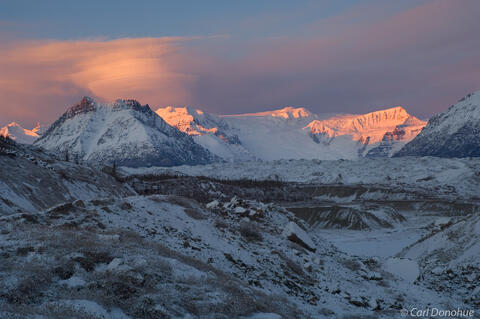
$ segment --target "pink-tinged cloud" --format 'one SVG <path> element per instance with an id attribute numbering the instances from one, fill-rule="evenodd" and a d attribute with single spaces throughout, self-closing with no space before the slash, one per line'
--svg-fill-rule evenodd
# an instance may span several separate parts
<path id="1" fill-rule="evenodd" d="M 91 95 L 102 100 L 113 100 L 117 98 L 136 98 L 146 103 L 171 104 L 186 100 L 189 94 L 189 85 L 196 76 L 183 72 L 182 61 L 186 59 L 180 49 L 182 42 L 190 40 L 183 38 L 142 38 L 140 39 L 123 39 L 108 41 L 101 40 L 81 41 L 30 41 L 12 44 L 0 50 L 2 58 L 0 62 L 0 97 L 3 103 L 1 107 L 3 116 L 22 118 L 30 122 L 38 120 L 51 121 L 69 105 L 75 102 L 84 94 Z"/>
<path id="2" fill-rule="evenodd" d="M 134 98 L 154 106 L 179 105 L 192 105 L 210 112 L 226 114 L 257 111 L 290 105 L 307 107 L 315 112 L 365 113 L 383 107 L 402 105 L 411 113 L 422 118 L 444 110 L 464 94 L 480 89 L 480 44 L 478 40 L 480 1 L 472 0 L 457 1 L 436 0 L 420 2 L 415 7 L 370 7 L 363 5 L 355 7 L 341 15 L 305 27 L 305 34 L 297 37 L 287 36 L 238 42 L 234 37 L 227 39 L 210 39 L 170 38 L 147 38 L 107 40 L 10 42 L 0 47 L 0 108 L 2 116 L 0 125 L 15 120 L 28 127 L 37 121 L 50 122 L 84 95 L 90 95 L 100 99 Z"/>

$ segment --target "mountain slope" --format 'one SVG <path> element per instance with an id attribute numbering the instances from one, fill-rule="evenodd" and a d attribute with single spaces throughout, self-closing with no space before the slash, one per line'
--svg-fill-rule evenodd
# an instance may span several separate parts
<path id="1" fill-rule="evenodd" d="M 415 137 L 426 123 L 413 116 L 409 115 L 401 106 L 360 115 L 352 115 L 338 116 L 322 121 L 314 121 L 308 125 L 305 129 L 309 130 L 312 137 L 317 143 L 331 144 L 338 136 L 351 136 L 352 139 L 365 147 L 359 149 L 360 155 L 368 154 L 371 156 L 381 156 L 383 157 L 391 155 L 391 149 L 403 145 Z M 372 148 L 376 143 L 378 147 Z"/>
<path id="2" fill-rule="evenodd" d="M 5 137 L 8 136 L 12 139 L 19 143 L 26 144 L 32 144 L 40 135 L 40 122 L 31 130 L 23 128 L 21 125 L 15 122 L 11 122 L 11 123 L 0 129 L 0 135 Z"/>
<path id="3" fill-rule="evenodd" d="M 216 155 L 224 159 L 232 161 L 251 160 L 255 158 L 242 144 L 237 136 L 226 121 L 218 116 L 204 112 L 198 109 L 194 109 L 187 107 L 169 107 L 163 108 L 158 108 L 155 112 L 161 117 L 170 125 L 191 136 L 195 142 L 203 146 Z"/>
<path id="4" fill-rule="evenodd" d="M 263 112 L 232 115 L 211 115 L 198 110 L 193 110 L 186 108 L 176 108 L 172 114 L 172 109 L 160 109 L 156 112 L 172 125 L 189 134 L 196 134 L 194 138 L 196 142 L 204 146 L 214 153 L 229 161 L 238 161 L 258 159 L 265 160 L 284 158 L 309 158 L 318 156 L 318 149 L 301 129 L 317 117 L 304 108 L 287 107 L 283 109 Z M 329 155 L 332 159 L 337 157 Z"/>
<path id="5" fill-rule="evenodd" d="M 269 160 L 286 159 L 355 159 L 366 154 L 372 150 L 371 156 L 389 156 L 414 137 L 426 123 L 410 115 L 403 108 L 398 107 L 360 115 L 336 115 L 328 117 L 313 114 L 305 108 L 298 108 L 288 107 L 277 110 L 253 113 L 230 115 L 212 115 L 197 109 L 168 107 L 161 108 L 156 111 L 166 122 L 184 132 L 193 136 L 195 141 L 208 149 L 213 153 L 227 160 L 232 161 L 255 159 Z"/>
<path id="6" fill-rule="evenodd" d="M 468 95 L 449 108 L 446 112 L 438 114 L 430 119 L 427 125 L 417 137 L 395 154 L 395 156 L 427 156 L 450 157 L 480 157 L 480 92 Z"/>
<path id="7" fill-rule="evenodd" d="M 34 144 L 55 152 L 64 153 L 68 151 L 70 157 L 102 163 L 111 163 L 115 161 L 118 165 L 131 166 L 167 166 L 187 164 L 192 165 L 207 163 L 218 159 L 205 149 L 197 144 L 187 135 L 170 126 L 152 111 L 147 104 L 143 106 L 134 100 L 120 100 L 107 104 L 98 104 L 90 98 L 85 97 L 81 102 L 67 110 Z"/>
<path id="8" fill-rule="evenodd" d="M 312 134 L 322 134 L 329 138 L 344 135 L 351 135 L 354 140 L 361 140 L 370 137 L 371 142 L 379 142 L 382 138 L 387 130 L 404 123 L 407 119 L 411 117 L 402 106 L 369 113 L 361 115 L 350 115 L 338 116 L 322 121 L 314 121 L 308 125 Z"/>

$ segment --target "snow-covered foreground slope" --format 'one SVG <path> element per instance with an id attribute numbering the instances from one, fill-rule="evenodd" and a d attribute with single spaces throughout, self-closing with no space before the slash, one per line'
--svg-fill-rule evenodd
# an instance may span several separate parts
<path id="1" fill-rule="evenodd" d="M 32 213 L 66 201 L 72 201 L 76 199 L 88 200 L 104 196 L 124 196 L 134 194 L 132 189 L 119 183 L 112 177 L 90 166 L 78 165 L 68 162 L 55 160 L 47 154 L 36 151 L 32 151 L 22 146 L 16 146 L 12 152 L 13 156 L 0 156 L 0 215 L 11 213 L 19 211 Z"/>
<path id="2" fill-rule="evenodd" d="M 89 98 L 84 98 L 81 102 L 68 110 L 34 143 L 38 146 L 62 154 L 68 152 L 70 157 L 97 163 L 114 163 L 132 166 L 143 166 L 160 165 L 169 166 L 183 164 L 204 164 L 218 159 L 205 149 L 196 143 L 188 136 L 167 124 L 146 105 L 142 106 L 135 100 L 118 100 L 109 104 L 98 104 Z"/>
<path id="3" fill-rule="evenodd" d="M 422 266 L 422 275 L 428 283 L 428 285 L 439 291 L 457 294 L 467 301 L 473 302 L 476 306 L 480 305 L 480 267 L 480 217 L 477 213 L 463 218 L 459 221 L 448 220 L 430 234 L 424 237 L 415 243 L 404 249 L 399 255 L 416 261 Z"/>
<path id="4" fill-rule="evenodd" d="M 323 159 L 355 159 L 370 152 L 369 156 L 375 157 L 382 156 L 390 156 L 418 134 L 426 123 L 408 114 L 402 107 L 397 107 L 361 115 L 316 115 L 303 108 L 286 107 L 278 110 L 255 113 L 232 115 L 212 115 L 197 109 L 167 107 L 160 108 L 156 111 L 166 122 L 184 132 L 193 136 L 196 142 L 202 145 L 217 155 L 229 161 L 239 161 L 249 159 L 260 159 L 264 160 L 312 158 Z"/>
<path id="5" fill-rule="evenodd" d="M 39 122 L 32 130 L 23 128 L 21 125 L 15 122 L 13 122 L 0 129 L 0 135 L 5 137 L 9 137 L 14 140 L 18 143 L 27 144 L 32 144 L 35 140 L 39 138 L 41 131 Z"/>
<path id="6" fill-rule="evenodd" d="M 367 184 L 380 186 L 397 187 L 414 190 L 423 190 L 429 193 L 454 198 L 458 197 L 479 199 L 480 179 L 480 159 L 442 159 L 427 157 L 421 158 L 409 157 L 407 158 L 388 158 L 326 161 L 314 160 L 282 160 L 267 162 L 256 161 L 241 163 L 220 163 L 201 166 L 180 166 L 172 169 L 155 167 L 147 168 L 123 168 L 130 174 L 149 173 L 154 174 L 173 173 L 178 172 L 184 174 L 198 176 L 208 176 L 220 179 L 237 179 L 278 180 L 317 184 Z"/>
<path id="7" fill-rule="evenodd" d="M 206 318 L 226 317 L 233 318 L 252 318 L 269 313 L 271 318 L 342 318 L 346 315 L 364 315 L 375 314 L 380 318 L 397 318 L 399 309 L 431 304 L 444 308 L 451 308 L 463 304 L 460 300 L 426 289 L 420 284 L 415 285 L 385 271 L 380 260 L 353 257 L 338 251 L 319 235 L 305 231 L 306 225 L 279 206 L 234 198 L 227 202 L 213 202 L 204 206 L 186 198 L 154 195 L 72 202 L 28 216 L 16 214 L 1 217 L 0 240 L 4 254 L 8 254 L 0 266 L 0 277 L 3 283 L 0 301 L 2 314 L 21 313 L 26 317 L 40 314 L 48 317 L 53 316 L 90 314 L 96 318 L 109 309 L 128 318 L 182 317 L 187 316 Z"/>
<path id="8" fill-rule="evenodd" d="M 331 230 L 317 229 L 284 207 L 307 199 L 307 191 L 320 204 L 338 206 L 342 199 L 324 198 L 320 184 L 303 185 L 292 183 L 242 181 L 230 182 L 204 178 L 145 175 L 129 178 L 105 168 L 101 172 L 87 166 L 63 161 L 26 146 L 12 146 L 12 152 L 0 155 L 0 164 L 11 172 L 1 171 L 0 196 L 0 318 L 314 318 L 398 318 L 402 309 L 434 307 L 441 309 L 470 309 L 476 302 L 453 289 L 441 291 L 442 282 L 425 280 L 426 267 L 420 261 L 399 256 L 380 258 L 373 252 L 340 250 L 329 241 Z M 441 165 L 426 167 L 415 163 L 416 170 L 406 178 L 400 169 L 389 179 L 393 184 L 385 188 L 387 199 L 397 199 L 396 195 L 413 191 L 411 181 L 414 173 L 421 179 L 415 187 L 430 190 L 437 181 L 422 176 L 442 170 L 446 175 L 463 172 L 466 183 L 460 189 L 465 196 L 476 190 L 475 177 L 468 175 L 479 166 L 475 160 L 443 161 Z M 230 178 L 269 171 L 255 178 L 271 177 L 280 172 L 292 180 L 310 175 L 329 180 L 329 175 L 311 175 L 311 166 L 318 168 L 324 161 L 278 161 L 270 163 L 228 164 L 204 167 L 212 175 L 212 169 L 230 169 Z M 391 223 L 392 231 L 405 224 L 393 208 L 378 210 L 381 201 L 375 194 L 379 187 L 357 195 L 351 201 L 364 201 L 363 211 Z M 335 161 L 324 169 L 338 167 L 345 171 L 322 190 L 338 195 L 350 196 L 339 182 L 354 183 L 366 175 L 352 174 L 356 161 Z M 478 232 L 478 222 L 473 220 L 454 230 L 465 230 L 456 244 L 467 242 L 462 257 L 477 252 L 468 248 L 478 246 L 477 238 L 465 234 Z M 430 255 L 443 263 L 443 252 L 450 252 L 450 243 L 445 241 L 445 250 L 438 246 Z M 458 197 L 456 193 L 441 193 L 449 188 L 435 189 L 437 198 Z M 399 161 L 383 159 L 373 162 L 397 168 Z M 371 238 L 381 230 L 357 231 L 356 235 Z M 263 203 L 255 198 L 278 199 L 277 203 Z M 457 259 L 464 267 L 469 259 Z M 370 171 L 369 180 L 375 181 L 374 172 Z M 375 207 L 367 203 L 369 199 L 377 203 Z M 461 283 L 451 282 L 460 288 L 467 281 Z M 425 194 L 417 192 L 417 200 Z M 408 219 L 406 225 L 417 224 Z M 383 239 L 383 247 L 391 244 Z M 459 215 L 453 221 L 466 217 Z"/>
<path id="9" fill-rule="evenodd" d="M 470 157 L 468 156 L 480 157 L 480 91 L 468 95 L 449 108 L 446 112 L 438 114 L 430 119 L 427 125 L 418 136 L 399 151 L 395 156 L 427 156 L 450 157 Z"/>

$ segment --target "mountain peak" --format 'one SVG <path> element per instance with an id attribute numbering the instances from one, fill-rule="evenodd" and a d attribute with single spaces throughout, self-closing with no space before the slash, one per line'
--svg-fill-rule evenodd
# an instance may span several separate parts
<path id="1" fill-rule="evenodd" d="M 35 129 L 29 130 L 24 128 L 16 122 L 12 122 L 0 129 L 0 136 L 9 137 L 17 142 L 25 144 L 30 144 L 34 142 L 39 136 Z"/>
<path id="2" fill-rule="evenodd" d="M 129 99 L 117 99 L 116 101 L 104 104 L 97 104 L 92 99 L 84 98 L 81 102 L 71 108 L 58 119 L 34 144 L 60 154 L 68 149 L 70 154 L 77 156 L 81 159 L 101 163 L 111 163 L 115 161 L 118 165 L 135 166 L 168 166 L 186 164 L 192 165 L 209 163 L 217 158 L 204 148 L 194 142 L 192 138 L 169 125 L 150 109 L 149 104 L 141 105 L 137 100 Z"/>
<path id="3" fill-rule="evenodd" d="M 145 112 L 151 111 L 151 110 L 148 104 L 144 105 L 141 105 L 137 100 L 133 99 L 117 99 L 115 102 L 108 104 L 114 108 L 112 109 L 132 109 L 136 111 Z"/>
<path id="4" fill-rule="evenodd" d="M 405 118 L 409 116 L 410 116 L 406 110 L 402 107 L 401 106 L 397 106 L 395 107 L 389 108 L 368 113 L 367 113 L 363 115 L 369 117 L 367 116 L 373 117 L 378 116 L 382 116 L 385 118 L 391 119 L 400 118 Z"/>
<path id="5" fill-rule="evenodd" d="M 80 102 L 69 108 L 65 114 L 66 117 L 69 118 L 73 117 L 78 114 L 85 113 L 95 110 L 97 105 L 93 98 L 86 96 L 84 96 Z"/>
<path id="6" fill-rule="evenodd" d="M 6 127 L 21 127 L 21 125 L 14 121 L 10 123 L 5 126 Z"/>
<path id="7" fill-rule="evenodd" d="M 426 123 L 411 115 L 401 106 L 395 107 L 359 115 L 343 115 L 337 116 L 324 120 L 315 120 L 308 124 L 304 129 L 309 130 L 311 134 L 319 134 L 324 135 L 330 138 L 343 135 L 350 135 L 356 140 L 364 140 L 368 137 L 370 143 L 374 142 L 378 142 L 382 140 L 386 131 L 392 131 L 398 126 L 418 126 L 423 127 Z"/>
<path id="8" fill-rule="evenodd" d="M 169 106 L 162 108 L 158 108 L 155 112 L 160 116 L 165 119 L 165 118 L 180 117 L 184 117 L 189 120 L 193 120 L 194 115 L 195 116 L 204 115 L 204 111 L 187 106 L 180 107 Z"/>
<path id="9" fill-rule="evenodd" d="M 278 117 L 288 119 L 292 119 L 305 118 L 309 117 L 313 114 L 304 107 L 293 107 L 289 106 L 284 108 L 270 111 L 266 111 L 253 113 L 249 113 L 229 115 L 222 115 L 222 117 Z"/>
<path id="10" fill-rule="evenodd" d="M 222 126 L 222 122 L 217 116 L 206 113 L 199 109 L 192 108 L 187 106 L 179 107 L 168 106 L 164 108 L 158 108 L 155 112 L 165 121 L 170 125 L 189 135 L 202 135 L 206 133 L 211 133 L 215 134 L 219 132 L 219 125 Z"/>
<path id="11" fill-rule="evenodd" d="M 301 107 L 296 108 L 294 107 L 285 107 L 285 108 L 272 112 L 276 115 L 271 115 L 274 116 L 278 116 L 286 118 L 300 118 L 307 117 L 311 116 L 311 112 L 306 109 L 307 108 Z"/>

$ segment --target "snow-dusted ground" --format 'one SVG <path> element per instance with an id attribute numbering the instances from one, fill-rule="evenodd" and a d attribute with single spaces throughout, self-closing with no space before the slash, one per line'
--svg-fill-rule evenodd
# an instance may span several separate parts
<path id="1" fill-rule="evenodd" d="M 328 239 L 333 243 L 341 250 L 352 255 L 367 257 L 373 257 L 386 258 L 394 256 L 403 250 L 402 249 L 414 243 L 429 232 L 422 228 L 431 223 L 431 217 L 406 216 L 408 222 L 398 225 L 392 229 L 357 230 L 339 229 L 327 229 L 317 230 L 318 234 Z"/>
<path id="2" fill-rule="evenodd" d="M 308 192 L 312 199 L 288 202 L 264 203 L 229 195 L 226 188 L 205 186 L 221 182 L 184 176 L 167 187 L 181 187 L 182 196 L 158 194 L 143 196 L 137 187 L 143 183 L 139 176 L 132 180 L 115 179 L 103 170 L 50 158 L 46 154 L 24 148 L 13 156 L 0 156 L 0 163 L 9 169 L 0 171 L 0 300 L 0 318 L 358 318 L 399 318 L 401 309 L 436 307 L 440 309 L 475 309 L 478 305 L 480 275 L 478 260 L 480 242 L 478 212 L 471 210 L 479 189 L 479 161 L 474 159 L 453 160 L 425 158 L 346 161 L 291 161 L 255 162 L 175 168 L 128 169 L 129 174 L 156 173 L 203 175 L 226 179 L 248 178 L 293 181 L 303 183 L 275 187 Z M 284 208 L 292 206 L 308 213 L 307 208 L 337 209 L 333 224 L 300 218 L 301 214 Z M 198 202 L 190 196 L 192 188 L 205 189 L 208 201 Z M 147 178 L 143 182 L 151 186 L 168 181 Z M 344 229 L 359 224 L 366 226 L 360 230 Z M 239 182 L 235 187 L 250 187 Z M 470 211 L 463 211 L 465 202 Z"/>
<path id="3" fill-rule="evenodd" d="M 18 213 L 1 218 L 2 231 L 0 237 L 3 253 L 8 255 L 0 269 L 0 276 L 5 285 L 2 292 L 8 295 L 5 313 L 22 311 L 25 315 L 37 313 L 46 316 L 71 312 L 90 313 L 93 318 L 101 317 L 107 309 L 113 309 L 110 318 L 120 318 L 126 313 L 134 317 L 142 317 L 141 312 L 155 316 L 182 316 L 189 313 L 194 317 L 228 317 L 249 316 L 259 312 L 276 313 L 284 318 L 324 317 L 341 318 L 345 315 L 377 314 L 378 318 L 395 318 L 400 313 L 398 309 L 430 304 L 440 307 L 468 307 L 453 296 L 439 294 L 423 287 L 422 283 L 413 284 L 416 278 L 406 276 L 402 266 L 407 263 L 400 258 L 384 261 L 373 258 L 359 258 L 340 252 L 320 235 L 304 231 L 306 225 L 281 207 L 235 198 L 227 202 L 212 202 L 207 209 L 185 198 L 153 195 L 78 202 L 39 213 L 33 223 Z M 24 295 L 24 285 L 31 285 L 34 277 L 43 295 L 36 288 Z M 300 240 L 290 237 L 293 232 Z M 44 229 L 58 229 L 56 233 Z"/>

